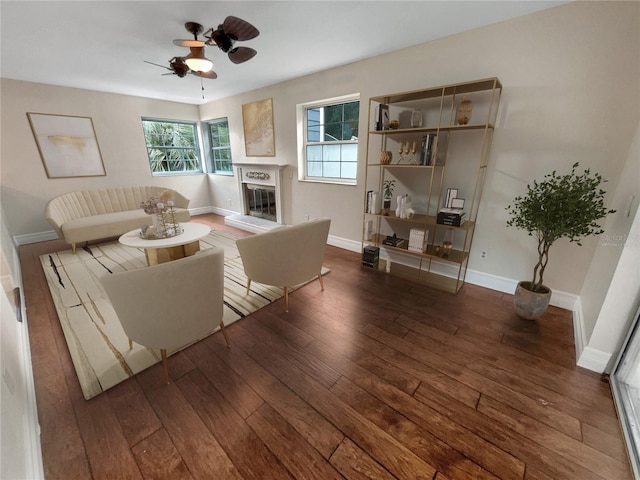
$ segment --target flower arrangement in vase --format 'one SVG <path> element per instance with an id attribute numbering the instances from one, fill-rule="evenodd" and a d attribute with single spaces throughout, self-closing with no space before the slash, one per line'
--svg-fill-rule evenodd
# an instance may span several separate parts
<path id="1" fill-rule="evenodd" d="M 152 219 L 152 225 L 141 228 L 141 235 L 145 238 L 166 238 L 178 235 L 181 231 L 175 217 L 174 200 L 173 202 L 172 192 L 168 191 L 164 191 L 159 197 L 152 196 L 147 200 L 140 203 L 140 206 L 146 214 L 150 215 Z"/>

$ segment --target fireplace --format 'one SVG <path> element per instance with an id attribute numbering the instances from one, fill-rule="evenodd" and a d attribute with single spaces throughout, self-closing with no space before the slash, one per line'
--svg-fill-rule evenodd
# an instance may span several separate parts
<path id="1" fill-rule="evenodd" d="M 247 211 L 248 215 L 266 219 L 276 222 L 277 220 L 276 209 L 277 204 L 276 202 L 275 187 L 269 186 L 264 186 L 246 183 L 242 184 L 244 189 L 243 196 L 245 198 Z"/>
<path id="2" fill-rule="evenodd" d="M 236 164 L 241 200 L 242 215 L 262 218 L 279 224 L 283 224 L 282 183 L 283 170 L 288 165 L 264 164 L 254 164 L 242 163 Z"/>

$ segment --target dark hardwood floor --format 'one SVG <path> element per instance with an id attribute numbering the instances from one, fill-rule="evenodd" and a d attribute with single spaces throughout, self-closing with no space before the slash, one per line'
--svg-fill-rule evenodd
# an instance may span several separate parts
<path id="1" fill-rule="evenodd" d="M 59 240 L 20 247 L 46 479 L 377 479 L 599 479 L 616 480 L 632 478 L 607 379 L 576 367 L 571 312 L 552 307 L 539 322 L 520 320 L 512 311 L 510 295 L 467 284 L 458 295 L 442 293 L 361 267 L 359 254 L 328 246 L 324 264 L 332 270 L 324 279 L 324 293 L 316 281 L 290 294 L 290 313 L 284 313 L 281 300 L 227 327 L 232 346 L 229 350 L 218 333 L 169 358 L 172 383 L 165 386 L 160 363 L 88 401 L 83 398 L 38 257 L 44 253 L 68 248 Z M 239 236 L 248 234 L 224 225 L 222 217 L 204 214 L 193 219 Z"/>

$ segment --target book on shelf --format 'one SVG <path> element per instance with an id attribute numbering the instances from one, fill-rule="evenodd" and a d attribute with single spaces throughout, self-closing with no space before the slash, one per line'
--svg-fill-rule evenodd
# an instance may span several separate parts
<path id="1" fill-rule="evenodd" d="M 437 148 L 438 138 L 437 134 L 433 133 L 429 133 L 423 136 L 421 144 L 421 151 L 420 164 L 422 165 L 431 166 L 436 164 L 437 154 Z"/>
<path id="2" fill-rule="evenodd" d="M 457 226 L 457 227 L 462 226 L 466 222 L 467 218 L 467 214 L 463 212 L 459 209 L 447 208 L 441 208 L 437 215 L 437 223 L 442 225 Z"/>
<path id="3" fill-rule="evenodd" d="M 364 239 L 367 241 L 371 241 L 373 237 L 374 231 L 373 221 L 374 220 L 370 219 L 365 221 L 364 226 Z"/>
<path id="4" fill-rule="evenodd" d="M 377 268 L 379 261 L 379 247 L 368 245 L 364 247 L 363 252 L 362 261 L 363 265 L 371 267 Z"/>
<path id="5" fill-rule="evenodd" d="M 400 248 L 406 245 L 406 239 L 399 238 L 395 233 L 393 236 L 386 236 L 382 243 L 385 245 L 387 245 Z"/>
<path id="6" fill-rule="evenodd" d="M 381 130 L 387 130 L 389 127 L 389 106 L 386 104 L 380 104 L 376 107 L 377 113 L 376 130 L 380 131 Z"/>
<path id="7" fill-rule="evenodd" d="M 380 212 L 381 207 L 382 197 L 381 192 L 377 192 L 370 189 L 367 193 L 366 209 L 365 212 L 371 214 L 376 214 Z"/>
<path id="8" fill-rule="evenodd" d="M 428 231 L 422 229 L 412 228 L 410 231 L 408 247 L 408 250 L 422 253 L 425 252 L 428 235 Z"/>

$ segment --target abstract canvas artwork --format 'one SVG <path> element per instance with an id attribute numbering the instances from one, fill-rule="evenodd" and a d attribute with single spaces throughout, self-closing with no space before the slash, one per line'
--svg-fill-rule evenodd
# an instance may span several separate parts
<path id="1" fill-rule="evenodd" d="M 48 178 L 60 178 L 94 176 L 102 176 L 106 175 L 104 166 L 91 117 L 61 115 L 34 113 L 26 113 Z"/>

